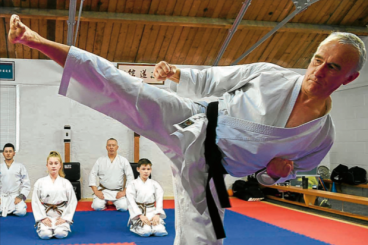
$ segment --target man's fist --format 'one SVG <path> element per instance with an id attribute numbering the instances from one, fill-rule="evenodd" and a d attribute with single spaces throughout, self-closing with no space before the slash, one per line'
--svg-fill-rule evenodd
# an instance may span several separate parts
<path id="1" fill-rule="evenodd" d="M 157 81 L 163 81 L 169 78 L 175 82 L 178 82 L 180 78 L 180 70 L 176 68 L 176 66 L 168 64 L 167 62 L 163 61 L 162 61 L 155 65 L 154 74 L 154 76 Z"/>
<path id="2" fill-rule="evenodd" d="M 294 168 L 294 165 L 293 161 L 276 157 L 277 158 L 274 158 L 268 163 L 267 168 L 267 174 L 274 179 L 282 177 L 287 177 Z"/>

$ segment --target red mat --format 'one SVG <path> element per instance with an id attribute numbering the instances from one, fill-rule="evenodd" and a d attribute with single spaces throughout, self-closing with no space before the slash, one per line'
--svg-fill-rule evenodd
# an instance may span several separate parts
<path id="1" fill-rule="evenodd" d="M 321 241 L 332 244 L 341 245 L 353 244 L 356 245 L 364 245 L 368 244 L 368 228 L 345 223 L 301 212 L 288 209 L 263 202 L 248 202 L 237 199 L 231 199 L 232 208 L 228 209 L 233 211 L 268 223 Z"/>

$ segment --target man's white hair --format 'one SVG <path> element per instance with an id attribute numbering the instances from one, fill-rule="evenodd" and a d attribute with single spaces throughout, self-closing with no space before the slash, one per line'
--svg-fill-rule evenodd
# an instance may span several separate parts
<path id="1" fill-rule="evenodd" d="M 357 36 L 355 34 L 343 32 L 333 32 L 323 41 L 322 41 L 318 47 L 318 49 L 323 45 L 335 40 L 342 44 L 348 44 L 353 46 L 359 53 L 359 62 L 357 66 L 356 71 L 360 71 L 362 68 L 367 59 L 366 54 L 366 50 L 365 45 L 361 39 Z"/>

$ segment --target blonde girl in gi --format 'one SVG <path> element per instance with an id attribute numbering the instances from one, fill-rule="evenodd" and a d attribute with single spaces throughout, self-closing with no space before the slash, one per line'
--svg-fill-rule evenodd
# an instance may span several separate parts
<path id="1" fill-rule="evenodd" d="M 165 227 L 163 219 L 165 219 L 166 215 L 163 209 L 163 190 L 157 182 L 149 178 L 152 171 L 152 163 L 147 159 L 139 159 L 137 170 L 140 174 L 140 176 L 129 184 L 127 188 L 126 194 L 128 202 L 128 207 L 130 215 L 128 226 L 130 225 L 130 231 L 141 236 L 165 236 L 168 234 Z"/>
<path id="2" fill-rule="evenodd" d="M 49 175 L 36 181 L 34 188 L 32 199 L 32 207 L 38 234 L 41 239 L 49 239 L 53 237 L 60 238 L 64 238 L 68 236 L 70 231 L 70 224 L 73 223 L 73 217 L 76 209 L 77 203 L 76 195 L 75 195 L 73 187 L 69 181 L 70 180 L 64 179 L 65 175 L 63 171 L 63 163 L 60 154 L 55 151 L 51 151 L 47 159 L 47 164 L 46 164 Z"/>

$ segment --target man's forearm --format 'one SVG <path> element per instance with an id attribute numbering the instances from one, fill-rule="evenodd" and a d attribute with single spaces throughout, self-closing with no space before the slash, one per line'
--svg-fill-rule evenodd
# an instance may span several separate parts
<path id="1" fill-rule="evenodd" d="M 92 191 L 93 191 L 95 194 L 97 190 L 98 192 L 98 188 L 95 186 L 91 186 Z"/>

